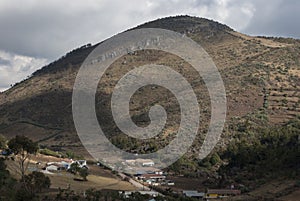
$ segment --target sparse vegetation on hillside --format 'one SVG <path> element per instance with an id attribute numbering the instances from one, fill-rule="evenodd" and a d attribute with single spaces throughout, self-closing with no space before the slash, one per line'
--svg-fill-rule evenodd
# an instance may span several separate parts
<path id="1" fill-rule="evenodd" d="M 223 153 L 221 157 L 226 163 L 220 167 L 219 171 L 220 177 L 228 179 L 220 181 L 222 186 L 230 185 L 230 183 L 238 183 L 248 187 L 248 189 L 254 189 L 270 180 L 282 177 L 294 179 L 300 178 L 299 171 L 300 173 L 300 163 L 299 159 L 300 155 L 300 143 L 299 139 L 300 127 L 300 119 L 298 118 L 289 122 L 282 126 L 275 126 L 267 128 L 261 127 L 254 129 L 249 127 L 244 129 L 243 131 L 238 131 L 239 134 L 234 137 L 227 149 Z"/>

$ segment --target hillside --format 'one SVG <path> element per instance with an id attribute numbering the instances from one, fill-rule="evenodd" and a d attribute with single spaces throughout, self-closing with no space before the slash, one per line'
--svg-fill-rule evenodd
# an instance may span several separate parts
<path id="1" fill-rule="evenodd" d="M 252 37 L 237 32 L 225 25 L 207 19 L 185 16 L 180 16 L 160 19 L 146 23 L 135 28 L 164 28 L 185 34 L 201 45 L 213 59 L 220 72 L 225 84 L 227 96 L 227 122 L 221 144 L 226 143 L 230 136 L 231 128 L 248 119 L 251 123 L 259 125 L 279 125 L 297 117 L 300 109 L 299 89 L 300 79 L 300 40 L 280 38 Z M 35 72 L 31 77 L 17 84 L 8 90 L 0 94 L 0 133 L 10 138 L 17 134 L 24 134 L 40 142 L 41 145 L 63 150 L 70 149 L 80 152 L 84 151 L 78 139 L 72 119 L 71 97 L 73 84 L 79 67 L 86 57 L 96 46 L 88 44 L 74 50 L 52 63 Z M 96 101 L 99 122 L 112 138 L 116 144 L 124 137 L 113 123 L 109 103 L 112 90 L 119 78 L 133 66 L 138 66 L 148 62 L 169 65 L 183 74 L 192 85 L 197 94 L 203 117 L 199 133 L 205 133 L 210 115 L 210 104 L 206 97 L 207 91 L 202 80 L 196 79 L 193 69 L 176 57 L 167 53 L 154 51 L 141 51 L 131 55 L 127 55 L 115 62 L 110 68 L 100 83 Z M 159 103 L 167 108 L 169 118 L 159 143 L 153 147 L 143 148 L 134 151 L 143 152 L 154 150 L 165 144 L 165 139 L 172 136 L 179 124 L 178 114 L 179 110 L 176 99 L 169 93 L 159 86 L 155 91 L 150 87 L 145 87 L 135 94 L 130 105 L 133 120 L 139 125 L 147 125 L 148 121 L 147 110 L 148 106 L 154 103 Z M 196 153 L 201 140 L 201 135 L 195 143 L 195 147 L 190 154 Z M 140 144 L 131 140 L 131 143 Z M 122 147 L 126 145 L 118 144 Z"/>

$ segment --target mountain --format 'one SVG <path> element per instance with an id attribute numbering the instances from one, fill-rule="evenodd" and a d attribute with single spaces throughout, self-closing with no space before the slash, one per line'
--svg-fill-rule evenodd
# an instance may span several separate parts
<path id="1" fill-rule="evenodd" d="M 160 28 L 172 30 L 186 35 L 201 45 L 213 59 L 221 74 L 225 85 L 227 96 L 227 121 L 223 137 L 225 143 L 229 137 L 230 129 L 242 122 L 251 122 L 258 125 L 281 125 L 297 117 L 300 109 L 299 89 L 300 81 L 300 40 L 286 38 L 254 37 L 239 33 L 227 26 L 207 19 L 187 16 L 177 16 L 160 19 L 146 23 L 135 28 Z M 43 146 L 48 146 L 54 149 L 71 150 L 80 153 L 84 151 L 76 134 L 72 117 L 72 107 L 71 103 L 72 89 L 76 75 L 81 64 L 87 56 L 97 45 L 87 44 L 68 53 L 64 56 L 32 74 L 28 79 L 16 84 L 8 90 L 0 94 L 0 133 L 8 137 L 24 134 L 39 142 Z M 174 56 L 164 52 L 146 51 L 139 51 L 134 54 L 124 56 L 113 64 L 100 82 L 96 100 L 98 120 L 104 129 L 117 144 L 120 140 L 119 135 L 123 136 L 113 122 L 110 110 L 109 102 L 112 89 L 122 74 L 134 66 L 138 66 L 149 62 L 171 66 L 183 74 L 192 85 L 197 94 L 203 116 L 199 133 L 205 133 L 210 115 L 210 103 L 207 99 L 207 90 L 202 80 L 196 79 L 194 70 Z M 148 104 L 159 103 L 166 107 L 170 118 L 162 135 L 171 136 L 179 126 L 177 101 L 167 90 L 158 87 L 154 93 L 152 87 L 145 87 L 135 94 L 130 105 L 132 118 L 137 124 L 143 126 L 149 123 L 147 112 Z M 138 151 L 146 152 L 152 149 L 148 147 Z M 197 148 L 193 148 L 190 154 L 197 152 Z M 201 141 L 201 137 L 195 142 L 196 146 Z M 163 146 L 165 142 L 159 142 L 159 146 Z M 160 139 L 164 141 L 164 136 Z"/>

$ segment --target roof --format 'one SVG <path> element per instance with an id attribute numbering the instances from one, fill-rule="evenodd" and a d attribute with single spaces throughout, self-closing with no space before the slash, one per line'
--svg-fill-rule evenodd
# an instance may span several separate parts
<path id="1" fill-rule="evenodd" d="M 159 174 L 144 174 L 142 175 L 141 176 L 141 177 L 148 178 L 166 178 L 166 176 Z"/>
<path id="2" fill-rule="evenodd" d="M 136 162 L 141 163 L 154 163 L 153 160 L 149 159 L 142 159 L 138 158 L 140 159 L 136 159 Z"/>
<path id="3" fill-rule="evenodd" d="M 152 166 L 153 167 L 147 166 L 142 166 L 144 167 L 140 167 L 136 168 L 135 173 L 136 174 L 155 174 L 159 173 L 159 174 L 163 173 L 163 171 Z"/>
<path id="4" fill-rule="evenodd" d="M 205 193 L 192 190 L 184 190 L 183 193 L 185 195 L 188 197 L 204 197 Z"/>
<path id="5" fill-rule="evenodd" d="M 46 170 L 57 170 L 60 168 L 56 165 L 50 165 L 46 167 Z"/>
<path id="6" fill-rule="evenodd" d="M 155 196 L 159 195 L 159 193 L 155 191 L 122 191 L 122 193 L 124 193 L 126 195 L 131 195 L 133 193 L 137 192 L 143 195 L 146 195 Z"/>

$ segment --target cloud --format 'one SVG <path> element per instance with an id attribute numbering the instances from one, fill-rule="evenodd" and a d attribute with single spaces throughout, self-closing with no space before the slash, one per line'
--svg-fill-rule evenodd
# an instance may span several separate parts
<path id="1" fill-rule="evenodd" d="M 80 1 L 58 0 L 28 0 L 25 4 L 24 0 L 16 0 L 12 1 L 0 1 L 0 40 L 1 48 L 7 51 L 22 55 L 47 58 L 52 60 L 77 47 L 90 42 L 96 43 L 115 34 L 147 21 L 166 16 L 182 14 L 186 14 L 211 18 L 227 24 L 238 30 L 247 24 L 251 17 L 254 9 L 250 1 L 226 0 L 147 0 L 143 1 L 139 0 L 130 0 L 126 1 L 122 0 L 92 0 Z"/>
<path id="2" fill-rule="evenodd" d="M 300 16 L 300 1 L 296 0 L 286 0 L 288 1 L 280 0 L 274 0 L 266 5 L 265 1 L 255 0 L 255 4 L 256 10 L 251 21 L 248 26 L 241 30 L 249 34 L 256 35 L 280 36 L 287 37 L 300 38 L 300 28 L 299 24 Z"/>
<path id="3" fill-rule="evenodd" d="M 29 75 L 44 65 L 48 62 L 46 59 L 38 59 L 31 57 L 13 54 L 0 50 L 0 91 L 3 91 L 9 88 L 9 86 L 24 79 Z"/>
<path id="4" fill-rule="evenodd" d="M 56 59 L 71 50 L 84 44 L 91 43 L 97 43 L 115 34 L 147 21 L 172 15 L 185 14 L 213 19 L 226 24 L 239 31 L 244 31 L 248 33 L 289 36 L 299 37 L 300 26 L 297 26 L 300 15 L 298 11 L 300 7 L 300 2 L 296 0 L 285 1 L 281 0 L 264 1 L 256 0 L 142 0 L 130 0 L 126 1 L 122 0 L 87 0 L 83 1 L 55 0 L 45 0 L 41 1 L 37 0 L 14 0 L 12 1 L 0 1 L 0 39 L 1 49 L 17 54 L 35 57 L 47 58 L 51 60 Z"/>
<path id="5" fill-rule="evenodd" d="M 298 26 L 300 17 L 300 2 L 297 0 L 267 0 L 263 1 L 259 0 L 126 0 L 84 0 L 86 1 L 75 0 L 71 1 L 67 0 L 12 0 L 10 1 L 0 1 L 0 49 L 13 55 L 21 55 L 27 66 L 32 66 L 36 67 L 38 61 L 43 61 L 39 58 L 45 58 L 51 61 L 56 59 L 73 49 L 88 43 L 97 43 L 113 35 L 148 21 L 163 17 L 182 14 L 209 18 L 226 24 L 238 31 L 256 35 L 267 35 L 300 37 L 300 27 Z M 0 72 L 14 71 L 14 69 L 18 69 L 16 62 L 11 58 L 4 60 L 0 60 Z M 28 70 L 27 75 L 32 72 Z M 8 67 L 14 68 L 9 70 Z M 23 70 L 22 73 L 27 74 Z"/>
<path id="6" fill-rule="evenodd" d="M 126 1 L 122 0 L 87 0 L 83 1 L 55 0 L 45 0 L 41 1 L 37 0 L 14 0 L 12 1 L 0 1 L 0 39 L 1 49 L 18 54 L 35 57 L 47 58 L 51 60 L 56 59 L 71 50 L 84 44 L 91 43 L 97 43 L 115 34 L 142 23 L 162 17 L 173 15 L 185 14 L 213 19 L 226 24 L 239 31 L 244 31 L 257 34 L 264 33 L 280 35 L 298 36 L 300 28 L 296 25 L 300 16 L 298 11 L 300 7 L 299 1 L 295 0 L 286 1 L 280 0 L 265 1 L 255 0 L 142 0 L 130 0 Z"/>

